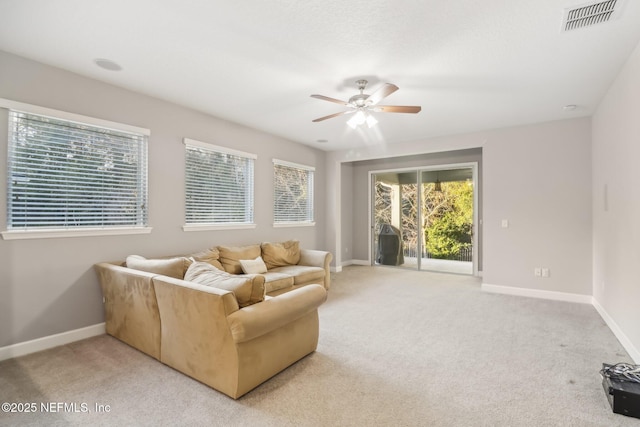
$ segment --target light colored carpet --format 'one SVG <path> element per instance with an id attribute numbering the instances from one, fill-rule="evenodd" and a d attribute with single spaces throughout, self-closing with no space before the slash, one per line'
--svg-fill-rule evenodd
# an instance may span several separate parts
<path id="1" fill-rule="evenodd" d="M 106 335 L 0 363 L 0 402 L 54 402 L 87 404 L 89 413 L 0 414 L 0 425 L 103 425 L 346 426 L 639 426 L 640 420 L 612 413 L 602 389 L 598 372 L 602 362 L 632 361 L 592 306 L 485 293 L 481 292 L 479 280 L 471 277 L 411 271 L 381 267 L 349 267 L 334 276 L 329 298 L 320 311 L 321 326 L 319 350 L 236 401 L 191 379 Z M 95 412 L 95 405 L 110 405 L 110 412 Z"/>

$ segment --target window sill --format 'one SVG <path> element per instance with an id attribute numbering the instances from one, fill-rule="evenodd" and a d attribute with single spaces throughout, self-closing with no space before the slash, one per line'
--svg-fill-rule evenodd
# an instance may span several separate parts
<path id="1" fill-rule="evenodd" d="M 201 231 L 229 230 L 242 229 L 256 229 L 256 223 L 229 223 L 227 224 L 191 224 L 182 226 L 184 232 Z"/>
<path id="2" fill-rule="evenodd" d="M 133 227 L 131 228 L 94 228 L 72 229 L 52 229 L 30 230 L 10 230 L 1 232 L 2 238 L 6 240 L 40 239 L 49 238 L 88 237 L 100 236 L 121 235 L 149 234 L 152 230 L 152 227 Z"/>
<path id="3" fill-rule="evenodd" d="M 312 227 L 316 224 L 313 220 L 312 222 L 290 222 L 274 223 L 273 226 L 275 228 L 280 228 L 301 227 Z"/>

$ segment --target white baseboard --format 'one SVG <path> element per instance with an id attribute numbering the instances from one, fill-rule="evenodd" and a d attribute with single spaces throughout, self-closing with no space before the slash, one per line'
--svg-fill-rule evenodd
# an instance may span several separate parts
<path id="1" fill-rule="evenodd" d="M 80 340 L 103 334 L 105 333 L 105 323 L 101 323 L 94 325 L 32 340 L 3 347 L 0 347 L 0 361 L 29 354 L 48 349 Z"/>
<path id="2" fill-rule="evenodd" d="M 587 295 L 550 291 L 526 288 L 520 288 L 482 283 L 481 288 L 482 290 L 487 292 L 512 295 L 545 299 L 577 303 L 592 304 L 592 295 Z"/>
<path id="3" fill-rule="evenodd" d="M 636 364 L 640 364 L 640 350 L 636 348 L 626 335 L 622 331 L 621 329 L 613 319 L 600 304 L 595 298 L 592 298 L 592 303 L 595 308 L 608 326 L 625 349 L 629 354 Z"/>
<path id="4" fill-rule="evenodd" d="M 331 267 L 330 270 L 332 272 L 341 272 L 343 267 L 344 267 L 352 265 L 371 266 L 371 262 L 367 260 L 357 260 L 351 259 L 353 260 L 346 260 L 342 261 L 340 265 L 335 267 Z"/>
<path id="5" fill-rule="evenodd" d="M 351 259 L 353 260 L 349 260 L 343 261 L 341 265 L 344 267 L 344 266 L 355 265 L 367 266 L 371 266 L 371 262 L 368 260 L 363 260 Z"/>

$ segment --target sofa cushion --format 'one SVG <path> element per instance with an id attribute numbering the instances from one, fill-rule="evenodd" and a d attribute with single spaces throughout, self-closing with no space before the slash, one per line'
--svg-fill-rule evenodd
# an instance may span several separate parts
<path id="1" fill-rule="evenodd" d="M 293 266 L 286 266 L 274 268 L 269 272 L 289 275 L 294 278 L 294 284 L 296 285 L 308 283 L 314 281 L 321 284 L 323 283 L 325 275 L 325 271 L 323 268 L 310 266 L 295 265 Z"/>
<path id="2" fill-rule="evenodd" d="M 267 268 L 262 258 L 260 256 L 256 258 L 251 260 L 239 260 L 242 270 L 246 274 L 261 274 L 267 272 Z"/>
<path id="3" fill-rule="evenodd" d="M 254 259 L 261 255 L 260 244 L 238 247 L 218 246 L 220 261 L 225 271 L 234 274 L 242 274 L 243 272 L 239 260 L 247 260 Z"/>
<path id="4" fill-rule="evenodd" d="M 294 283 L 294 277 L 288 274 L 273 272 L 274 271 L 269 271 L 263 274 L 265 281 L 265 289 L 266 293 L 270 293 L 274 291 L 293 287 Z"/>
<path id="5" fill-rule="evenodd" d="M 221 270 L 224 270 L 224 268 L 220 261 L 220 256 L 218 248 L 210 248 L 203 251 L 190 255 L 190 257 L 197 261 L 206 262 Z"/>
<path id="6" fill-rule="evenodd" d="M 269 270 L 273 268 L 290 265 L 296 265 L 300 259 L 300 255 L 299 242 L 296 240 L 291 240 L 281 243 L 273 243 L 265 242 L 261 244 L 262 256 L 266 265 Z"/>
<path id="7" fill-rule="evenodd" d="M 189 259 L 185 257 L 179 257 L 163 259 L 147 259 L 144 257 L 137 255 L 131 255 L 126 258 L 126 267 L 134 269 L 167 276 L 179 279 L 183 279 L 185 272 L 191 263 Z"/>
<path id="8" fill-rule="evenodd" d="M 204 262 L 193 262 L 184 276 L 184 280 L 221 289 L 232 291 L 236 298 L 240 307 L 243 307 L 263 301 L 265 293 L 265 280 L 263 276 L 257 275 L 235 276 L 220 270 L 208 263 Z"/>

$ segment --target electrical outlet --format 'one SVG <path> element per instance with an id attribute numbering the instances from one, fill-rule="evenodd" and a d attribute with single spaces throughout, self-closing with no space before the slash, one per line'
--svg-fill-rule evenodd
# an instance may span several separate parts
<path id="1" fill-rule="evenodd" d="M 534 267 L 534 276 L 537 277 L 541 277 L 542 274 L 541 269 L 540 267 L 536 267 L 535 269 Z"/>
<path id="2" fill-rule="evenodd" d="M 541 269 L 542 277 L 546 278 L 550 277 L 550 272 L 549 268 L 543 268 Z"/>

